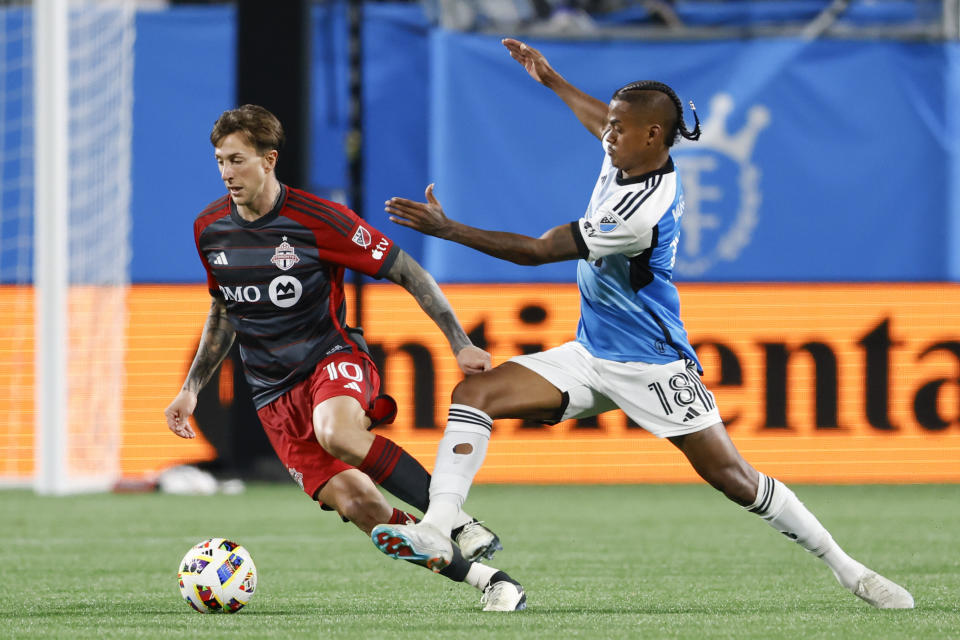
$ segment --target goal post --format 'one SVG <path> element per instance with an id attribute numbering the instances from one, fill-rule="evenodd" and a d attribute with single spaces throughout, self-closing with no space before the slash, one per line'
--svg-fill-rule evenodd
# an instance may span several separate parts
<path id="1" fill-rule="evenodd" d="M 40 0 L 0 5 L 0 169 L 0 312 L 6 335 L 0 337 L 0 414 L 0 474 L 0 486 L 32 484 L 38 493 L 53 495 L 111 489 L 120 475 L 127 290 L 129 286 L 131 167 L 135 7 L 132 0 Z"/>
<path id="2" fill-rule="evenodd" d="M 68 86 L 67 82 L 68 20 L 66 0 L 49 0 L 34 5 L 33 53 L 34 57 L 34 238 L 35 416 L 35 488 L 38 493 L 53 494 L 66 492 L 66 479 L 61 472 L 66 461 L 67 347 L 66 335 L 67 327 L 68 246 L 67 237 L 69 176 L 68 171 Z M 39 238 L 44 240 L 44 250 L 36 251 Z"/>

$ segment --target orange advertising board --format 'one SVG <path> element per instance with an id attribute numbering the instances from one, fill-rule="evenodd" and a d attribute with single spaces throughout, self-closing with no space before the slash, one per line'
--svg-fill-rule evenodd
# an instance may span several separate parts
<path id="1" fill-rule="evenodd" d="M 685 322 L 705 368 L 704 381 L 713 392 L 736 445 L 756 467 L 787 482 L 960 482 L 960 284 L 684 284 L 680 286 Z M 149 475 L 178 462 L 211 458 L 215 450 L 203 440 L 181 441 L 166 430 L 161 412 L 179 389 L 210 304 L 204 285 L 137 285 L 129 289 L 121 470 L 128 478 Z M 498 421 L 478 482 L 586 483 L 685 482 L 698 480 L 678 451 L 667 442 L 652 437 L 617 410 L 590 420 L 568 421 L 552 427 L 512 420 Z M 382 430 L 431 468 L 452 388 L 461 377 L 441 333 L 402 288 L 379 283 L 364 287 L 364 328 L 388 390 L 401 406 L 396 422 Z M 577 287 L 567 284 L 444 285 L 444 289 L 472 338 L 490 351 L 496 364 L 516 354 L 555 346 L 573 337 L 578 317 Z M 15 302 L 13 288 L 0 288 L 0 331 L 20 339 L 0 340 L 0 412 L 0 476 L 7 478 L 32 474 L 32 354 L 31 313 Z M 220 388 L 221 401 L 230 402 L 231 388 Z"/>

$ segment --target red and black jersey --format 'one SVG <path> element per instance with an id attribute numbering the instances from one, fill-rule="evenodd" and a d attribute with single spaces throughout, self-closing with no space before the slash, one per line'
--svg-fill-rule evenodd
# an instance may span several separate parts
<path id="1" fill-rule="evenodd" d="M 334 351 L 362 349 L 358 332 L 345 326 L 344 267 L 378 278 L 388 271 L 399 251 L 390 239 L 366 223 L 347 207 L 281 184 L 281 195 L 273 210 L 251 223 L 240 218 L 229 195 L 212 203 L 199 214 L 194 225 L 196 247 L 207 271 L 209 292 L 225 301 L 229 318 L 236 331 L 246 375 L 258 409 L 272 402 L 313 371 L 319 361 Z"/>

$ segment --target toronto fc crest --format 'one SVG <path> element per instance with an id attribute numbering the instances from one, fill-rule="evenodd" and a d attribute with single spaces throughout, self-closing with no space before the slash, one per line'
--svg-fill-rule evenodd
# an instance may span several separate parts
<path id="1" fill-rule="evenodd" d="M 278 268 L 284 271 L 288 270 L 294 266 L 300 259 L 296 254 L 293 246 L 287 242 L 287 237 L 284 236 L 280 245 L 275 249 L 275 253 L 271 260 Z"/>

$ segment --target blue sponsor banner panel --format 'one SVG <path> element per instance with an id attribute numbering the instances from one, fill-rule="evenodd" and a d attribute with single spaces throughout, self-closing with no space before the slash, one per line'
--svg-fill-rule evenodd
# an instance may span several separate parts
<path id="1" fill-rule="evenodd" d="M 674 153 L 684 184 L 686 199 L 676 278 L 705 281 L 904 281 L 951 279 L 959 275 L 951 264 L 951 228 L 956 151 L 951 89 L 952 59 L 944 44 L 775 40 L 691 43 L 589 42 L 533 42 L 572 83 L 606 101 L 617 87 L 638 79 L 657 79 L 674 86 L 684 103 L 694 99 L 704 127 L 700 142 L 679 142 Z M 432 35 L 431 178 L 448 215 L 471 225 L 534 235 L 579 217 L 585 209 L 602 160 L 602 148 L 552 92 L 532 81 L 494 37 L 438 31 Z M 423 256 L 428 269 L 445 281 L 500 281 L 567 280 L 573 277 L 569 264 L 524 269 L 433 238 L 426 243 Z"/>

